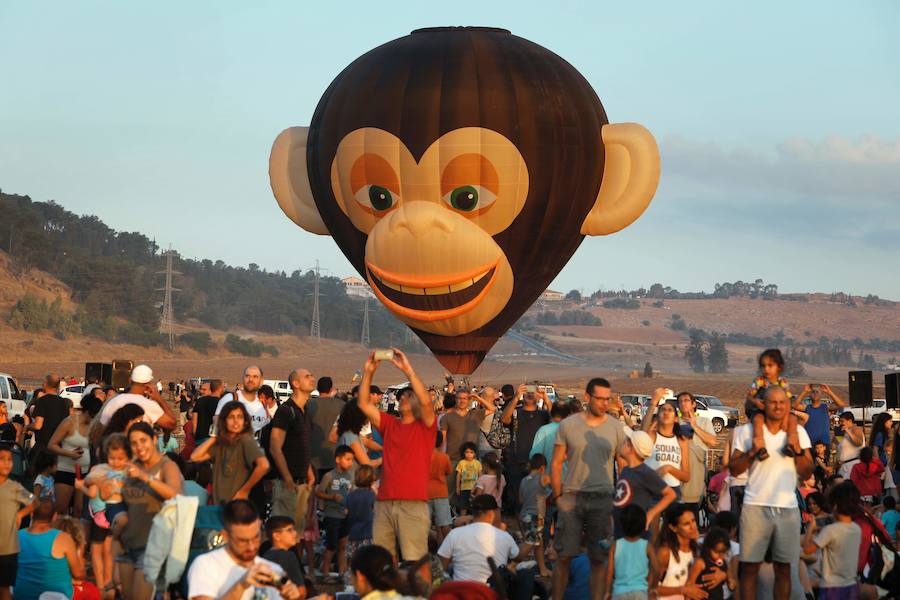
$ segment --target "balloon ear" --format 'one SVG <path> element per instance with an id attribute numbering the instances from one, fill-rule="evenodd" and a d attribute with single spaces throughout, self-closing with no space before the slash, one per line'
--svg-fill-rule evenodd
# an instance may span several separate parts
<path id="1" fill-rule="evenodd" d="M 291 127 L 281 132 L 274 142 L 270 156 L 269 165 L 270 184 L 277 201 L 283 211 L 292 221 L 309 232 L 321 235 L 330 235 L 319 213 L 311 191 L 307 169 L 306 146 L 309 127 Z"/>
<path id="2" fill-rule="evenodd" d="M 627 227 L 641 215 L 649 204 L 657 188 L 660 174 L 660 159 L 657 145 L 651 133 L 642 126 L 634 123 L 607 124 L 601 128 L 601 137 L 605 147 L 605 161 L 602 182 L 594 205 L 582 224 L 581 231 L 582 235 L 608 235 Z"/>

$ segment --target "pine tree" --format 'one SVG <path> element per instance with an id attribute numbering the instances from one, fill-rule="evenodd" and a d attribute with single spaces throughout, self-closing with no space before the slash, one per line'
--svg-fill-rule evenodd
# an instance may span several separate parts
<path id="1" fill-rule="evenodd" d="M 685 352 L 685 358 L 693 371 L 697 373 L 704 373 L 706 366 L 706 362 L 704 350 L 705 342 L 701 334 L 696 331 L 692 331 L 690 335 L 690 340 Z"/>

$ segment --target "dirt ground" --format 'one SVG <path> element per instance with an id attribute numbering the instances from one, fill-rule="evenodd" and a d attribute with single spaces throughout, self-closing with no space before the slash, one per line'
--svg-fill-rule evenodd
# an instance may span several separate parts
<path id="1" fill-rule="evenodd" d="M 266 379 L 285 379 L 291 370 L 301 367 L 310 369 L 316 376 L 330 375 L 341 390 L 352 388 L 354 375 L 362 366 L 368 351 L 357 345 L 323 339 L 320 345 L 309 343 L 276 357 L 251 358 L 238 356 L 204 357 L 198 355 L 177 357 L 166 356 L 164 352 L 137 347 L 127 348 L 133 352 L 123 355 L 122 347 L 116 347 L 115 354 L 108 354 L 102 346 L 94 348 L 92 344 L 80 344 L 56 358 L 23 357 L 19 360 L 0 360 L 0 371 L 12 374 L 26 387 L 35 386 L 44 374 L 54 371 L 66 376 L 81 377 L 86 360 L 108 360 L 121 357 L 149 364 L 157 377 L 165 381 L 198 377 L 221 377 L 230 385 L 238 383 L 244 367 L 254 363 L 262 368 Z M 555 383 L 561 395 L 574 394 L 580 396 L 588 379 L 597 376 L 610 378 L 616 393 L 651 393 L 654 388 L 662 387 L 718 396 L 726 404 L 739 407 L 752 374 L 714 375 L 665 374 L 651 379 L 629 377 L 630 370 L 601 364 L 589 365 L 551 364 L 536 357 L 523 357 L 513 362 L 487 360 L 469 379 L 471 384 L 499 385 L 537 380 Z M 431 355 L 413 354 L 410 359 L 426 385 L 443 386 L 445 370 Z M 826 377 L 808 376 L 809 381 L 823 381 L 832 385 L 839 394 L 847 395 L 846 371 L 839 371 Z M 375 377 L 375 382 L 383 386 L 403 382 L 403 376 L 390 365 L 382 365 Z M 875 397 L 883 397 L 883 386 L 875 386 Z M 806 381 L 794 382 L 799 386 Z"/>

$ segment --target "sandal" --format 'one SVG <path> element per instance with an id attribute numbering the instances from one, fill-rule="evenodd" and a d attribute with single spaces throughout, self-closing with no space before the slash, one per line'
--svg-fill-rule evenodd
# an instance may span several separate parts
<path id="1" fill-rule="evenodd" d="M 789 444 L 782 449 L 782 453 L 784 456 L 791 457 L 801 456 L 803 453 L 802 449 L 799 449 Z"/>

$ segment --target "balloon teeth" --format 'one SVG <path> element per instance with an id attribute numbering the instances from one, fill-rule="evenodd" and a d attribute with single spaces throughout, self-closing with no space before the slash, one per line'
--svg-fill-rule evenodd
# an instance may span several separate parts
<path id="1" fill-rule="evenodd" d="M 470 279 L 465 281 L 451 285 L 449 287 L 450 292 L 460 291 L 467 288 L 474 284 L 475 280 L 474 279 Z"/>
<path id="2" fill-rule="evenodd" d="M 406 286 L 399 286 L 400 290 L 401 291 L 408 294 L 419 295 L 425 295 L 426 292 L 425 289 Z"/>
<path id="3" fill-rule="evenodd" d="M 388 288 L 408 294 L 423 296 L 438 296 L 460 291 L 470 287 L 475 284 L 488 274 L 489 270 L 475 277 L 447 286 L 425 287 L 427 288 L 415 287 L 393 283 L 383 279 L 379 280 Z"/>

